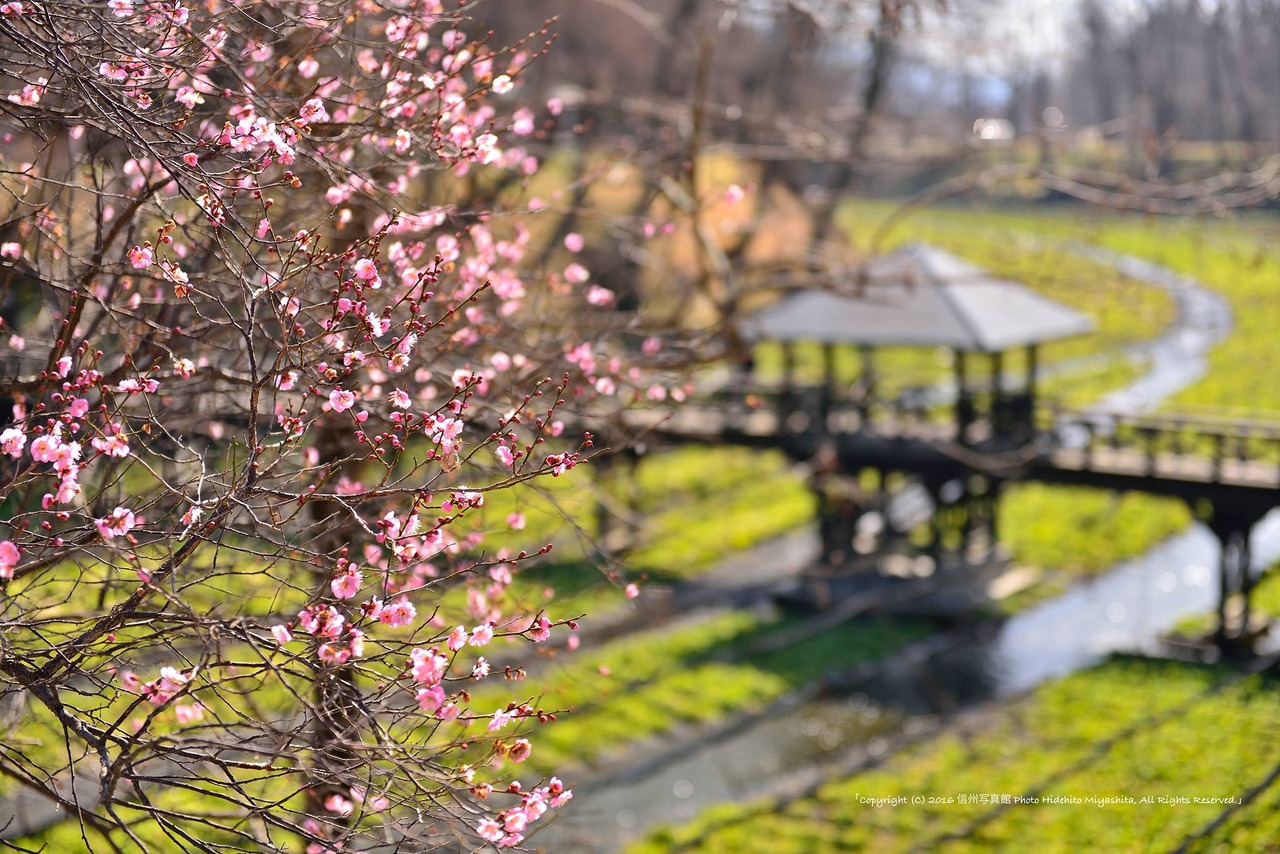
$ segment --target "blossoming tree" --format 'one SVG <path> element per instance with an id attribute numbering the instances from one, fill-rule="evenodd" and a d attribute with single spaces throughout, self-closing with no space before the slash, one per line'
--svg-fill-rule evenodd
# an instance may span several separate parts
<path id="1" fill-rule="evenodd" d="M 492 492 L 563 473 L 592 453 L 591 440 L 570 416 L 587 401 L 628 395 L 626 370 L 602 343 L 609 298 L 579 263 L 560 273 L 528 269 L 529 219 L 501 208 L 539 164 L 521 146 L 539 115 L 512 102 L 523 70 L 547 45 L 545 32 L 499 48 L 435 0 L 18 0 L 0 3 L 0 256 L 0 672 L 6 699 L 0 789 L 9 800 L 35 793 L 74 819 L 89 850 L 422 850 L 446 843 L 513 845 L 572 794 L 558 779 L 519 779 L 520 764 L 537 745 L 522 735 L 555 716 L 518 677 L 521 647 L 547 640 L 576 615 L 548 613 L 514 595 L 510 580 L 548 545 L 483 540 L 494 528 L 522 526 L 520 515 L 484 516 Z M 490 673 L 509 690 L 483 706 L 474 684 Z"/>

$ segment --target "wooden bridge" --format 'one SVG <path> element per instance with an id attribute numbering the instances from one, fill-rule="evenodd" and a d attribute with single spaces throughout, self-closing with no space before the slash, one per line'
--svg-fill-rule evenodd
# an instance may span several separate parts
<path id="1" fill-rule="evenodd" d="M 1280 504 L 1280 423 L 1173 415 L 1136 415 L 1042 404 L 1024 412 L 1026 421 L 971 420 L 962 428 L 942 412 L 891 402 L 852 402 L 821 386 L 777 387 L 739 380 L 671 410 L 634 410 L 627 415 L 627 430 L 672 441 L 782 449 L 792 459 L 811 463 L 816 473 L 823 563 L 836 566 L 850 559 L 860 517 L 872 510 L 883 513 L 894 474 L 925 488 L 931 500 L 928 553 L 944 565 L 948 542 L 954 555 L 963 553 L 975 533 L 990 544 L 997 540 L 995 502 L 1004 483 L 1030 481 L 1150 493 L 1181 499 L 1216 535 L 1222 546 L 1219 578 L 1218 635 L 1223 642 L 1240 642 L 1249 634 L 1249 596 L 1258 578 L 1250 570 L 1249 535 L 1255 523 Z M 867 471 L 875 473 L 879 496 L 852 484 Z"/>
<path id="2" fill-rule="evenodd" d="M 1251 570 L 1249 539 L 1254 525 L 1280 503 L 1280 423 L 1175 415 L 1148 415 L 1063 408 L 1037 399 L 1037 347 L 1044 341 L 1088 333 L 1093 328 L 1088 318 L 1012 283 L 999 280 L 931 247 L 915 246 L 882 259 L 860 275 L 855 293 L 800 292 L 749 319 L 743 337 L 782 349 L 781 376 L 760 376 L 753 357 L 673 411 L 633 411 L 626 416 L 626 430 L 679 441 L 773 447 L 811 466 L 818 500 L 823 564 L 842 567 L 866 550 L 857 543 L 869 513 L 889 517 L 891 491 L 906 482 L 927 496 L 899 525 L 911 528 L 936 569 L 973 564 L 968 555 L 975 536 L 994 554 L 997 539 L 995 503 L 1004 483 L 1026 480 L 1151 493 L 1180 499 L 1214 532 L 1221 545 L 1217 639 L 1236 644 L 1250 637 L 1249 599 L 1257 578 Z M 945 385 L 880 395 L 872 349 L 885 344 L 949 349 L 955 378 Z M 803 341 L 821 347 L 821 377 L 798 378 L 794 345 Z M 839 349 L 856 347 L 861 369 L 856 377 L 841 376 Z M 1020 374 L 1005 371 L 1004 352 L 1025 347 Z M 990 368 L 978 384 L 967 370 L 980 357 Z"/>

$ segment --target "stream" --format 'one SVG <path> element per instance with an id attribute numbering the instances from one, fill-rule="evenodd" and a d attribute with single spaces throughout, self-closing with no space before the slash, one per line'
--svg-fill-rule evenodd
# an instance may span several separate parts
<path id="1" fill-rule="evenodd" d="M 709 744 L 694 746 L 674 759 L 616 776 L 598 789 L 583 791 L 535 841 L 555 851 L 612 852 L 657 824 L 685 821 L 712 803 L 798 793 L 828 777 L 850 772 L 890 751 L 896 742 L 921 736 L 937 726 L 939 716 L 983 702 L 1017 696 L 1045 681 L 1094 665 L 1113 652 L 1156 652 L 1162 635 L 1184 617 L 1212 611 L 1217 603 L 1218 540 L 1198 523 L 1137 558 L 993 626 L 976 628 L 939 650 L 894 661 L 871 676 L 840 690 L 768 714 Z M 1165 289 L 1174 297 L 1178 317 L 1165 335 L 1126 351 L 1149 358 L 1149 371 L 1096 405 L 1098 411 L 1130 413 L 1144 412 L 1205 374 L 1209 349 L 1229 333 L 1233 319 L 1226 301 L 1191 280 L 1147 262 L 1094 247 L 1072 247 L 1086 256 L 1112 265 L 1122 273 Z M 1280 558 L 1280 513 L 1272 513 L 1255 528 L 1252 546 L 1255 571 Z"/>
<path id="2" fill-rule="evenodd" d="M 1128 414 L 1136 414 L 1152 409 L 1169 396 L 1192 384 L 1208 371 L 1208 351 L 1229 335 L 1233 322 L 1231 310 L 1225 299 L 1189 278 L 1145 260 L 1113 252 L 1097 246 L 1074 244 L 1069 248 L 1085 257 L 1111 266 L 1125 276 L 1163 289 L 1173 298 L 1176 312 L 1175 321 L 1163 335 L 1125 350 L 1131 356 L 1144 356 L 1150 360 L 1149 371 L 1126 386 L 1107 395 L 1095 406 L 1098 410 Z"/>

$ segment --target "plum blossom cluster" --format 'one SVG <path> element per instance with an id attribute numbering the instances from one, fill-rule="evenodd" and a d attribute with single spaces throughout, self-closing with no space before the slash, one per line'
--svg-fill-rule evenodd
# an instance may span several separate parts
<path id="1" fill-rule="evenodd" d="M 172 666 L 161 667 L 158 678 L 144 683 L 134 672 L 125 670 L 119 673 L 119 683 L 126 692 L 140 696 L 153 706 L 167 706 L 179 695 L 190 690 L 195 675 L 194 671 L 182 672 Z M 189 703 L 177 704 L 173 706 L 173 720 L 180 725 L 192 724 L 203 720 L 205 715 L 205 706 L 197 700 Z"/>
<path id="2" fill-rule="evenodd" d="M 481 838 L 501 848 L 514 847 L 523 842 L 527 831 L 551 809 L 558 808 L 572 798 L 572 790 L 566 788 L 558 778 L 552 777 L 546 786 L 536 788 L 528 792 L 522 792 L 518 783 L 514 783 L 507 791 L 520 796 L 520 804 L 481 819 L 476 826 L 476 831 Z"/>
<path id="3" fill-rule="evenodd" d="M 10 540 L 6 540 L 0 541 L 0 578 L 7 579 L 13 577 L 14 569 L 18 564 L 21 558 L 21 549 L 14 543 Z"/>
<path id="4" fill-rule="evenodd" d="M 57 358 L 53 371 L 44 373 L 45 382 L 53 388 L 45 401 L 38 402 L 31 410 L 21 401 L 13 406 L 8 426 L 0 431 L 0 453 L 15 461 L 15 477 L 25 478 L 28 485 L 44 484 L 47 489 L 40 498 L 41 508 L 54 514 L 41 525 L 51 532 L 72 518 L 68 508 L 76 508 L 82 492 L 81 476 L 96 463 L 129 457 L 132 449 L 125 426 L 117 418 L 120 408 L 117 398 L 155 395 L 160 385 L 154 377 L 123 374 L 118 370 L 119 381 L 112 384 L 108 375 L 94 367 L 75 368 L 77 359 L 92 363 L 102 358 L 102 351 L 90 352 L 83 345 L 77 355 Z M 91 520 L 103 540 L 124 536 L 142 521 L 126 507 L 117 507 L 105 516 Z"/>

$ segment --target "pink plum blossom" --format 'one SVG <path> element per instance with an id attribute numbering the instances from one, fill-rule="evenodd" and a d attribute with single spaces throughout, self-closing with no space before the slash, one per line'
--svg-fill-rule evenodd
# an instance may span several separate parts
<path id="1" fill-rule="evenodd" d="M 410 663 L 412 678 L 416 681 L 430 686 L 439 682 L 442 678 L 448 666 L 448 659 L 433 650 L 427 651 L 416 647 L 410 654 Z"/>
<path id="2" fill-rule="evenodd" d="M 514 763 L 521 763 L 528 759 L 532 751 L 531 743 L 526 739 L 522 738 L 515 741 L 509 749 L 508 756 Z"/>
<path id="3" fill-rule="evenodd" d="M 433 713 L 441 707 L 445 701 L 445 694 L 441 686 L 437 684 L 426 688 L 419 689 L 415 694 L 415 698 L 420 709 L 429 714 Z"/>
<path id="4" fill-rule="evenodd" d="M 493 817 L 485 817 L 478 822 L 476 826 L 476 830 L 480 837 L 487 841 L 495 843 L 499 842 L 505 834 L 501 825 Z"/>
<path id="5" fill-rule="evenodd" d="M 140 246 L 135 245 L 128 253 L 130 262 L 133 267 L 137 269 L 144 269 L 150 267 L 154 262 L 154 252 L 150 245 Z"/>
<path id="6" fill-rule="evenodd" d="M 593 285 L 588 290 L 586 297 L 587 302 L 593 306 L 602 307 L 611 305 L 615 300 L 615 295 L 613 291 L 597 285 Z"/>
<path id="7" fill-rule="evenodd" d="M 193 703 L 189 704 L 179 704 L 174 707 L 175 716 L 178 723 L 183 725 L 201 721 L 204 717 L 204 706 L 199 703 Z"/>
<path id="8" fill-rule="evenodd" d="M 473 628 L 468 642 L 470 646 L 482 647 L 488 644 L 492 641 L 494 635 L 493 628 L 490 624 L 483 624 Z"/>
<path id="9" fill-rule="evenodd" d="M 378 617 L 380 621 L 392 628 L 399 628 L 410 624 L 416 616 L 416 608 L 407 598 L 402 596 L 382 608 Z"/>
<path id="10" fill-rule="evenodd" d="M 335 389 L 329 393 L 328 401 L 333 410 L 340 413 L 349 409 L 356 403 L 356 395 L 352 391 L 341 389 Z"/>
<path id="11" fill-rule="evenodd" d="M 351 815 L 354 809 L 352 801 L 345 798 L 338 794 L 332 794 L 324 801 L 324 806 L 326 810 L 332 813 L 343 816 L 347 816 Z"/>
<path id="12" fill-rule="evenodd" d="M 331 580 L 330 587 L 334 596 L 339 599 L 349 599 L 354 597 L 358 592 L 362 579 L 362 574 L 354 568 L 350 568 L 338 574 Z"/>
<path id="13" fill-rule="evenodd" d="M 540 616 L 537 621 L 534 627 L 529 630 L 529 638 L 535 642 L 541 642 L 546 640 L 550 637 L 551 621 L 545 616 Z"/>
<path id="14" fill-rule="evenodd" d="M 15 568 L 19 563 L 21 556 L 21 551 L 18 546 L 8 539 L 0 541 L 0 578 L 8 579 L 13 577 Z"/>
<path id="15" fill-rule="evenodd" d="M 317 650 L 317 655 L 321 661 L 329 664 L 340 665 L 347 663 L 351 657 L 351 652 L 349 648 L 333 642 L 321 643 Z"/>
<path id="16" fill-rule="evenodd" d="M 0 451 L 16 459 L 21 456 L 27 441 L 26 435 L 20 428 L 10 427 L 0 432 Z"/>
<path id="17" fill-rule="evenodd" d="M 118 506 L 106 517 L 94 520 L 94 525 L 105 540 L 126 535 L 135 528 L 139 521 L 133 512 L 126 508 Z"/>

